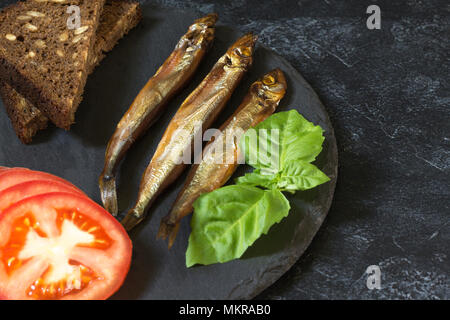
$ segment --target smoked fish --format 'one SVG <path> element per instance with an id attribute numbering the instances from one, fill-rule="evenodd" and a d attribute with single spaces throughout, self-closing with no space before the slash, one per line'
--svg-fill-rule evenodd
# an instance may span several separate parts
<path id="1" fill-rule="evenodd" d="M 252 34 L 247 34 L 236 41 L 218 61 L 207 76 L 200 84 L 185 100 L 168 126 L 148 167 L 145 172 L 141 181 L 137 202 L 122 221 L 125 229 L 130 230 L 143 220 L 147 211 L 159 194 L 168 186 L 178 178 L 187 165 L 186 161 L 183 161 L 184 157 L 191 152 L 194 144 L 194 139 L 200 135 L 211 126 L 230 98 L 233 92 L 253 62 L 253 54 L 257 37 Z"/>
<path id="2" fill-rule="evenodd" d="M 212 43 L 215 35 L 215 25 L 218 18 L 217 14 L 212 13 L 195 21 L 189 28 L 186 34 L 182 37 L 169 57 L 159 69 L 154 76 L 149 79 L 119 123 L 106 149 L 104 169 L 99 179 L 99 184 L 102 201 L 107 211 L 115 216 L 118 212 L 116 185 L 116 174 L 120 163 L 129 149 L 138 138 L 146 132 L 151 125 L 155 122 L 165 106 L 191 79 Z"/>
<path id="3" fill-rule="evenodd" d="M 168 215 L 162 219 L 158 235 L 159 239 L 169 237 L 169 249 L 173 244 L 178 231 L 181 219 L 193 212 L 193 204 L 202 194 L 210 192 L 223 186 L 233 174 L 237 168 L 242 155 L 238 146 L 241 139 L 247 130 L 255 126 L 273 114 L 286 92 L 287 84 L 283 72 L 279 69 L 275 69 L 251 85 L 248 93 L 239 107 L 231 117 L 224 123 L 220 129 L 221 134 L 208 144 L 205 148 L 201 162 L 192 167 L 182 190 L 178 196 Z"/>

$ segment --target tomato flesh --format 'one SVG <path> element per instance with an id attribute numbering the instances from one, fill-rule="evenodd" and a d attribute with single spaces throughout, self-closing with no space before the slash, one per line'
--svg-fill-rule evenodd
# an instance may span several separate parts
<path id="1" fill-rule="evenodd" d="M 48 181 L 45 180 L 41 181 L 30 181 L 18 184 L 11 187 L 0 192 L 0 215 L 6 209 L 15 203 L 29 197 L 47 193 L 58 192 L 73 193 L 81 196 L 85 196 L 81 191 L 66 184 L 58 181 Z"/>
<path id="2" fill-rule="evenodd" d="M 0 192 L 11 187 L 18 184 L 30 181 L 42 180 L 49 181 L 56 181 L 67 185 L 77 190 L 80 190 L 67 181 L 54 175 L 43 172 L 30 170 L 23 168 L 12 168 L 0 172 Z"/>
<path id="3" fill-rule="evenodd" d="M 111 246 L 112 240 L 101 227 L 97 226 L 95 222 L 84 215 L 77 212 L 57 212 L 56 226 L 60 233 L 59 239 L 51 241 L 47 234 L 40 228 L 39 224 L 32 214 L 28 214 L 16 220 L 13 225 L 10 240 L 3 251 L 2 258 L 3 262 L 6 266 L 6 271 L 9 275 L 23 264 L 29 257 L 22 252 L 27 250 L 27 246 L 36 247 L 36 243 L 39 243 L 39 250 L 35 248 L 33 254 L 47 254 L 48 248 L 53 245 L 55 250 L 70 250 L 72 246 L 77 245 L 100 249 L 106 249 Z M 29 288 L 28 295 L 36 299 L 56 299 L 68 294 L 82 290 L 94 279 L 99 279 L 95 272 L 86 266 L 73 260 L 67 260 L 65 264 L 58 267 L 61 268 L 66 268 L 77 275 L 76 277 L 67 276 L 62 279 L 49 280 L 55 272 L 55 267 L 50 267 L 44 272 L 43 276 L 36 280 Z M 82 233 L 88 233 L 93 236 L 91 243 L 83 243 L 76 241 L 71 242 L 67 240 L 67 228 L 72 228 L 77 227 L 80 231 L 80 239 L 87 235 Z M 65 247 L 59 243 L 68 242 Z M 70 222 L 71 226 L 62 226 Z M 54 260 L 58 258 L 50 256 Z"/>
<path id="4" fill-rule="evenodd" d="M 0 296 L 5 296 L 9 299 L 106 299 L 120 287 L 128 271 L 131 259 L 131 242 L 123 228 L 109 213 L 91 201 L 77 195 L 62 193 L 51 193 L 25 199 L 7 209 L 0 219 Z"/>
<path id="5" fill-rule="evenodd" d="M 75 269 L 78 268 L 79 279 L 61 280 L 54 282 L 46 282 L 45 278 L 54 271 L 49 267 L 42 277 L 34 282 L 28 289 L 28 296 L 38 300 L 56 300 L 72 294 L 80 292 L 88 286 L 93 280 L 101 281 L 101 278 L 94 273 L 91 269 L 80 264 L 75 261 L 69 261 L 69 265 L 73 266 Z"/>

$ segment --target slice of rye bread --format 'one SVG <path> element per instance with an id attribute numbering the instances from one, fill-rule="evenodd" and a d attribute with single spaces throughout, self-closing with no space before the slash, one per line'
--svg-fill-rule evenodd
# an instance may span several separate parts
<path id="1" fill-rule="evenodd" d="M 32 103 L 54 123 L 59 127 L 69 129 L 74 120 L 75 112 L 81 100 L 88 73 L 89 60 L 96 40 L 96 33 L 105 0 L 29 0 L 6 7 L 0 14 L 0 80 L 7 83 Z M 69 23 L 75 13 L 70 14 L 69 6 L 77 6 L 81 14 L 81 27 L 74 29 L 69 29 Z"/>
<path id="2" fill-rule="evenodd" d="M 108 0 L 105 4 L 103 12 L 97 32 L 97 37 L 92 56 L 89 61 L 89 73 L 91 73 L 94 69 L 104 58 L 106 53 L 112 50 L 119 40 L 138 24 L 142 17 L 140 6 L 138 2 L 123 0 Z M 47 127 L 48 119 L 32 104 L 6 83 L 0 83 L 0 95 L 2 98 L 8 115 L 11 120 L 14 130 L 21 141 L 26 144 L 31 143 L 34 136 L 37 132 Z"/>

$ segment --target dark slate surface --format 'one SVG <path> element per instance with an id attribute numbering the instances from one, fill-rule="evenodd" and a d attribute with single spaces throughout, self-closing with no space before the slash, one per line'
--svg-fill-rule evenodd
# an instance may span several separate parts
<path id="1" fill-rule="evenodd" d="M 303 75 L 318 93 L 328 110 L 336 132 L 340 154 L 340 168 L 335 200 L 327 219 L 308 250 L 292 269 L 274 285 L 258 297 L 264 299 L 449 299 L 449 217 L 450 127 L 449 62 L 450 8 L 447 1 L 354 1 L 325 0 L 273 1 L 240 0 L 228 1 L 190 1 L 159 0 L 150 2 L 166 8 L 187 8 L 204 12 L 215 11 L 220 13 L 222 22 L 238 27 L 243 31 L 254 31 L 260 34 L 260 41 L 288 59 Z M 379 4 L 382 12 L 382 30 L 368 30 L 365 25 L 366 9 L 369 4 Z M 371 291 L 366 288 L 366 267 L 375 264 L 381 267 L 383 289 Z"/>
<path id="2" fill-rule="evenodd" d="M 336 131 L 340 156 L 339 178 L 334 203 L 324 224 L 308 250 L 293 268 L 274 285 L 258 297 L 264 299 L 450 299 L 449 269 L 450 159 L 450 92 L 449 79 L 450 7 L 447 1 L 349 1 L 331 0 L 269 1 L 245 0 L 223 1 L 184 1 L 162 0 L 150 2 L 166 7 L 195 9 L 204 12 L 215 11 L 220 13 L 222 22 L 233 25 L 245 31 L 254 31 L 260 34 L 260 41 L 286 58 L 298 69 L 318 93 L 327 108 Z M 379 4 L 382 14 L 382 30 L 367 30 L 366 25 L 366 7 L 371 4 Z M 382 290 L 369 291 L 366 286 L 366 267 L 374 264 L 380 266 L 382 274 Z"/>
<path id="3" fill-rule="evenodd" d="M 323 128 L 325 139 L 323 150 L 315 163 L 332 181 L 310 191 L 287 195 L 291 208 L 289 216 L 271 229 L 269 234 L 258 239 L 241 259 L 222 264 L 185 268 L 185 256 L 190 230 L 188 218 L 182 221 L 177 240 L 171 250 L 167 250 L 167 242 L 155 240 L 161 217 L 166 215 L 181 188 L 187 172 L 162 194 L 150 209 L 147 217 L 141 225 L 130 233 L 133 244 L 133 257 L 130 271 L 124 284 L 113 299 L 247 299 L 254 298 L 281 277 L 295 263 L 308 247 L 324 220 L 332 203 L 337 178 L 338 160 L 336 141 L 331 123 L 326 110 L 313 90 L 290 63 L 271 50 L 258 45 L 254 55 L 254 62 L 213 126 L 217 128 L 231 115 L 242 101 L 252 82 L 274 68 L 281 68 L 285 74 L 289 89 L 277 111 L 281 111 L 296 108 L 309 120 Z M 107 143 L 116 125 L 137 93 L 166 58 L 188 26 L 202 14 L 194 10 L 165 9 L 151 4 L 142 5 L 143 20 L 137 28 L 121 41 L 89 78 L 82 103 L 77 113 L 77 120 L 69 133 L 52 127 L 39 134 L 29 146 L 23 146 L 15 136 L 0 100 L 0 165 L 25 167 L 52 173 L 71 181 L 99 203 L 98 177 L 102 167 Z M 119 211 L 124 214 L 135 202 L 141 177 L 173 115 L 187 95 L 199 84 L 217 60 L 242 33 L 238 29 L 222 24 L 216 27 L 216 40 L 187 88 L 166 106 L 162 116 L 151 128 L 129 151 L 120 171 L 118 181 Z M 231 181 L 249 170 L 248 166 L 240 166 Z"/>

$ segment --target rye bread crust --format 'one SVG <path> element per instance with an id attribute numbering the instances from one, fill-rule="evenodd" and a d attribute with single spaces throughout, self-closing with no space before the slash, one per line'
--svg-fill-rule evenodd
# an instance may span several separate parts
<path id="1" fill-rule="evenodd" d="M 31 143 L 33 137 L 38 131 L 46 128 L 48 124 L 48 119 L 36 108 L 31 105 L 27 100 L 8 85 L 4 83 L 0 83 L 0 94 L 13 127 L 17 135 L 24 144 Z"/>
<path id="2" fill-rule="evenodd" d="M 128 0 L 108 0 L 105 4 L 103 13 L 97 32 L 98 35 L 94 49 L 94 54 L 90 62 L 91 69 L 89 73 L 91 73 L 100 63 L 106 56 L 106 53 L 110 52 L 124 36 L 130 32 L 142 19 L 142 11 L 139 2 Z"/>

